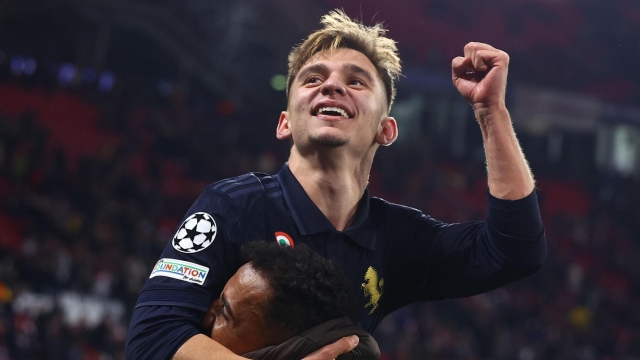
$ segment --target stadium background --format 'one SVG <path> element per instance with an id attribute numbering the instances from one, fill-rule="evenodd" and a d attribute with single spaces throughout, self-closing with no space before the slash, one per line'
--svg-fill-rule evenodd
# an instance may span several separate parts
<path id="1" fill-rule="evenodd" d="M 451 86 L 449 64 L 467 41 L 485 41 L 511 54 L 508 102 L 519 138 L 536 176 L 550 255 L 541 272 L 524 281 L 472 298 L 412 305 L 389 316 L 375 332 L 385 359 L 640 359 L 640 227 L 640 70 L 640 3 L 636 0 L 523 0 L 451 1 L 441 0 L 371 1 L 200 0 L 178 1 L 34 0 L 30 1 L 2 0 L 0 12 L 0 359 L 121 359 L 126 327 L 140 287 L 190 204 L 209 182 L 251 171 L 275 172 L 286 159 L 289 144 L 274 139 L 276 120 L 286 103 L 282 88 L 288 50 L 318 26 L 319 16 L 338 6 L 367 23 L 383 20 L 399 47 L 405 69 L 393 113 L 399 119 L 400 137 L 394 146 L 380 149 L 370 178 L 372 194 L 419 208 L 439 219 L 454 222 L 483 218 L 485 211 L 485 179 L 481 138 L 471 111 Z"/>

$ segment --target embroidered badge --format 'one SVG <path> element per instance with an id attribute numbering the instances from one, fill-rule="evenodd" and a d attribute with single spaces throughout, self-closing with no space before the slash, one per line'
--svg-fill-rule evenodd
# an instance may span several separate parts
<path id="1" fill-rule="evenodd" d="M 372 307 L 372 308 L 368 314 L 372 314 L 377 308 L 379 304 L 380 299 L 383 294 L 384 284 L 384 279 L 380 279 L 378 282 L 378 273 L 374 268 L 370 266 L 367 270 L 364 276 L 365 282 L 361 284 L 364 291 L 364 296 L 369 298 L 369 302 L 364 306 L 365 308 Z"/>
<path id="2" fill-rule="evenodd" d="M 151 273 L 150 278 L 158 276 L 162 276 L 180 280 L 201 285 L 203 285 L 208 273 L 209 268 L 204 266 L 189 262 L 167 258 L 158 260 Z"/>
<path id="3" fill-rule="evenodd" d="M 182 224 L 172 239 L 172 244 L 175 249 L 184 253 L 193 253 L 201 251 L 208 247 L 214 240 L 217 233 L 217 226 L 212 216 L 203 212 L 197 212 L 188 217 Z"/>
<path id="4" fill-rule="evenodd" d="M 276 241 L 281 245 L 287 246 L 294 247 L 294 243 L 292 238 L 287 234 L 284 232 L 275 232 Z"/>

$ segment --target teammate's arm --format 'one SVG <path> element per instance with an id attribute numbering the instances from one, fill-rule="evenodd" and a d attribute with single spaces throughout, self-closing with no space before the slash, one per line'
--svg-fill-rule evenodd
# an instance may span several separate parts
<path id="1" fill-rule="evenodd" d="M 200 332 L 199 325 L 204 312 L 181 306 L 142 306 L 135 309 L 127 335 L 125 350 L 125 359 L 147 360 L 172 359 L 176 360 L 237 359 L 246 359 L 236 354 Z M 356 336 L 343 338 L 318 350 L 308 356 L 306 360 L 334 360 L 338 355 L 348 353 L 358 345 L 360 339 Z"/>
<path id="2" fill-rule="evenodd" d="M 487 162 L 488 184 L 490 193 L 497 198 L 505 200 L 515 200 L 524 198 L 534 190 L 534 183 L 532 175 L 516 137 L 505 103 L 505 94 L 509 60 L 509 56 L 504 52 L 486 44 L 471 42 L 464 47 L 464 56 L 453 59 L 452 64 L 452 81 L 462 96 L 473 106 L 474 112 L 482 133 Z"/>
<path id="3" fill-rule="evenodd" d="M 302 360 L 331 360 L 336 359 L 340 355 L 345 354 L 354 349 L 358 345 L 359 341 L 359 337 L 355 335 L 351 335 L 353 336 L 344 337 L 332 344 L 327 345 L 310 354 Z"/>
<path id="4" fill-rule="evenodd" d="M 217 342 L 203 334 L 199 334 L 192 337 L 183 344 L 172 358 L 172 360 L 204 360 L 209 359 L 226 360 L 230 360 L 247 359 L 235 354 Z"/>
<path id="5" fill-rule="evenodd" d="M 178 349 L 172 360 L 202 360 L 211 359 L 228 360 L 247 359 L 233 353 L 212 339 L 202 334 L 199 334 L 191 338 Z M 354 336 L 344 337 L 334 343 L 327 345 L 306 357 L 302 360 L 332 360 L 342 354 L 346 354 L 357 346 L 359 342 L 358 336 Z"/>

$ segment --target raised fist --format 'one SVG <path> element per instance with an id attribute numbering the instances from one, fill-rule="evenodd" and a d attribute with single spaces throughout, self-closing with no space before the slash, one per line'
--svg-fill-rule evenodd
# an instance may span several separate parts
<path id="1" fill-rule="evenodd" d="M 463 97 L 477 110 L 484 108 L 505 107 L 505 94 L 509 60 L 508 54 L 487 44 L 474 42 L 471 42 L 464 46 L 464 57 L 457 57 L 452 60 L 452 79 L 455 86 Z"/>

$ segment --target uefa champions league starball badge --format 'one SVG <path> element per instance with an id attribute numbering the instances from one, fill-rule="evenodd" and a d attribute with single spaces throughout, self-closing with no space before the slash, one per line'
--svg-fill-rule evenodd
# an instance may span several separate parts
<path id="1" fill-rule="evenodd" d="M 203 250 L 209 246 L 214 241 L 217 231 L 217 226 L 212 216 L 203 212 L 197 212 L 188 217 L 182 224 L 172 239 L 172 246 L 178 251 L 185 253 L 195 253 Z"/>

